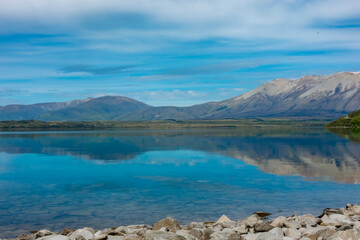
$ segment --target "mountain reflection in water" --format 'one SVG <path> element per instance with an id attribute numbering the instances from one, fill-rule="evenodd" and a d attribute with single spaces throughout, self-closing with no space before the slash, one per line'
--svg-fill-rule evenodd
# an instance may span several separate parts
<path id="1" fill-rule="evenodd" d="M 70 156 L 92 160 L 103 163 L 108 163 L 132 159 L 147 152 L 157 150 L 192 150 L 223 155 L 246 162 L 257 167 L 266 172 L 281 175 L 297 175 L 313 179 L 324 179 L 347 183 L 360 183 L 360 149 L 359 145 L 322 129 L 306 128 L 245 128 L 241 129 L 166 131 L 102 131 L 70 132 L 4 133 L 0 134 L 0 152 L 13 154 L 32 153 L 51 155 Z"/>

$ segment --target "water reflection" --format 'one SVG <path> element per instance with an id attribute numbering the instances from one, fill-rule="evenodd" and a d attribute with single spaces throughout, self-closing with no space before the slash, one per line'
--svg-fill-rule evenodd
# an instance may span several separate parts
<path id="1" fill-rule="evenodd" d="M 252 128 L 236 130 L 172 131 L 151 131 L 81 132 L 25 133 L 6 133 L 0 134 L 0 152 L 11 153 L 33 153 L 50 155 L 69 156 L 92 160 L 102 163 L 132 159 L 141 154 L 155 150 L 182 150 L 186 149 L 218 154 L 241 160 L 258 167 L 263 171 L 279 175 L 298 175 L 309 178 L 334 180 L 339 182 L 352 183 L 360 183 L 360 146 L 323 129 L 300 129 Z"/>

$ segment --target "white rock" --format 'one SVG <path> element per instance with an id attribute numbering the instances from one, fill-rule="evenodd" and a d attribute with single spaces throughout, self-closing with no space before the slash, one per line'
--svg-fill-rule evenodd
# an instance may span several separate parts
<path id="1" fill-rule="evenodd" d="M 298 221 L 294 220 L 285 220 L 287 221 L 283 221 L 285 222 L 283 223 L 285 227 L 294 229 L 298 229 L 302 227 L 300 223 Z"/>
<path id="2" fill-rule="evenodd" d="M 261 219 L 257 214 L 253 214 L 253 215 L 238 222 L 238 225 L 245 225 L 251 227 L 255 227 L 253 226 L 257 223 L 262 223 Z"/>
<path id="3" fill-rule="evenodd" d="M 231 221 L 226 215 L 222 215 L 217 221 L 215 224 L 226 223 L 227 222 L 231 222 Z"/>
<path id="4" fill-rule="evenodd" d="M 283 227 L 284 222 L 288 219 L 287 218 L 283 216 L 280 216 L 278 217 L 272 221 L 271 225 L 274 227 L 281 227 L 279 228 Z"/>
<path id="5" fill-rule="evenodd" d="M 266 233 L 260 233 L 255 240 L 281 240 L 284 238 L 282 237 L 278 237 L 278 236 L 274 234 L 269 232 L 264 232 Z"/>
<path id="6" fill-rule="evenodd" d="M 237 227 L 234 227 L 233 230 L 235 230 L 237 233 L 244 234 L 248 233 L 248 231 L 245 225 L 241 225 Z"/>
<path id="7" fill-rule="evenodd" d="M 254 233 L 250 233 L 242 236 L 244 240 L 256 240 L 256 239 L 260 234 L 261 233 L 252 234 Z"/>
<path id="8" fill-rule="evenodd" d="M 341 223 L 350 224 L 353 222 L 349 220 L 346 216 L 339 214 L 333 214 L 329 216 L 329 220 L 333 222 L 337 222 L 341 224 Z"/>
<path id="9" fill-rule="evenodd" d="M 102 231 L 98 230 L 100 231 L 98 231 L 94 234 L 95 238 L 99 237 L 102 233 Z"/>
<path id="10" fill-rule="evenodd" d="M 298 219 L 301 225 L 304 226 L 308 225 L 312 226 L 310 225 L 315 225 L 316 223 L 316 218 L 311 214 L 308 214 L 300 216 L 299 215 Z"/>
<path id="11" fill-rule="evenodd" d="M 288 228 L 284 230 L 284 235 L 288 237 L 291 237 L 297 239 L 301 237 L 301 233 L 300 231 L 295 229 Z"/>
<path id="12" fill-rule="evenodd" d="M 149 230 L 147 231 L 146 232 L 146 240 L 187 240 L 184 237 L 177 234 L 175 234 L 170 232 L 166 232 Z"/>
<path id="13" fill-rule="evenodd" d="M 188 231 L 183 230 L 179 230 L 175 233 L 177 234 L 184 237 L 186 240 L 197 240 L 197 238 L 192 235 L 189 234 Z"/>
<path id="14" fill-rule="evenodd" d="M 358 232 L 354 229 L 348 229 L 350 230 L 340 231 L 337 232 L 329 238 L 327 239 L 330 240 L 359 240 L 360 238 L 360 232 Z"/>
<path id="15" fill-rule="evenodd" d="M 276 236 L 280 238 L 284 236 L 283 231 L 281 228 L 277 227 L 276 227 L 271 230 L 269 232 L 276 235 Z"/>
<path id="16" fill-rule="evenodd" d="M 124 238 L 124 236 L 120 236 L 108 235 L 107 238 L 107 240 L 123 240 Z"/>
<path id="17" fill-rule="evenodd" d="M 295 240 L 295 238 L 291 237 L 284 237 L 281 239 L 286 240 Z"/>
<path id="18" fill-rule="evenodd" d="M 71 240 L 79 238 L 81 235 L 85 240 L 89 240 L 94 238 L 94 234 L 88 230 L 86 229 L 79 229 L 75 231 L 68 237 L 71 239 Z"/>
<path id="19" fill-rule="evenodd" d="M 38 240 L 69 240 L 69 237 L 61 235 L 50 235 L 52 236 L 47 236 L 36 239 Z"/>

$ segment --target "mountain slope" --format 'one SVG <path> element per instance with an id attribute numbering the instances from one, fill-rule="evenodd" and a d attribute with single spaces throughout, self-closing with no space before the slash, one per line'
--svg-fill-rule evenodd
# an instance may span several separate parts
<path id="1" fill-rule="evenodd" d="M 120 116 L 127 115 L 133 112 L 145 109 L 151 107 L 151 106 L 129 98 L 116 96 L 104 96 L 106 97 L 92 98 L 61 103 L 49 103 L 29 105 L 11 105 L 1 108 L 0 109 L 0 120 L 22 120 L 26 119 L 47 120 L 59 120 L 78 121 L 89 120 L 87 121 L 96 120 L 110 120 Z"/>
<path id="2" fill-rule="evenodd" d="M 340 73 L 324 76 L 306 76 L 296 80 L 282 79 L 277 79 L 271 82 L 264 84 L 249 92 L 231 99 L 221 102 L 226 108 L 218 113 L 210 115 L 211 118 L 223 117 L 224 115 L 232 117 L 253 117 L 257 116 L 270 117 L 295 117 L 299 116 L 306 117 L 312 117 L 316 116 L 329 117 L 339 116 L 354 110 L 360 108 L 360 73 Z"/>
<path id="3" fill-rule="evenodd" d="M 232 118 L 255 117 L 298 117 L 321 118 L 335 118 L 360 108 L 360 73 L 343 72 L 324 76 L 306 76 L 295 80 L 285 79 L 278 79 L 262 85 L 249 92 L 223 101 L 207 103 L 188 107 L 157 107 L 138 112 L 126 117 L 126 119 L 146 120 L 161 119 L 217 119 Z"/>
<path id="4" fill-rule="evenodd" d="M 117 96 L 109 96 L 97 98 L 92 98 L 61 103 L 48 103 L 28 105 L 11 105 L 0 108 L 0 120 L 22 120 L 26 119 L 43 120 L 68 120 L 72 121 L 95 120 L 123 120 L 132 121 L 174 119 L 178 120 L 201 119 L 216 119 L 258 117 L 290 117 L 313 118 L 337 118 L 360 108 L 360 73 L 343 72 L 330 75 L 319 76 L 315 75 L 307 76 L 294 80 L 286 79 L 278 79 L 261 85 L 253 90 L 241 95 L 219 102 L 212 102 L 186 107 L 173 107 L 169 106 L 153 107 L 129 98 Z"/>

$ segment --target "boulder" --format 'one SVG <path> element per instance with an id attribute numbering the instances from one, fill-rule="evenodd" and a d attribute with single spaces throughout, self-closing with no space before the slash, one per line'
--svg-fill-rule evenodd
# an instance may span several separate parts
<path id="1" fill-rule="evenodd" d="M 130 234 L 126 236 L 122 239 L 125 240 L 145 240 L 145 236 L 143 237 L 140 236 L 135 234 Z"/>
<path id="2" fill-rule="evenodd" d="M 283 225 L 287 228 L 298 229 L 302 227 L 300 223 L 298 221 L 294 220 L 290 220 L 286 219 L 288 220 L 284 221 Z"/>
<path id="3" fill-rule="evenodd" d="M 328 240 L 359 240 L 360 238 L 360 232 L 355 230 L 356 229 L 348 229 L 350 230 L 340 231 L 339 231 L 334 234 L 330 237 L 329 236 Z"/>
<path id="4" fill-rule="evenodd" d="M 85 240 L 89 240 L 94 238 L 94 234 L 90 231 L 86 229 L 79 229 L 75 231 L 69 235 L 70 240 L 77 240 L 81 239 L 81 237 L 85 239 Z"/>
<path id="5" fill-rule="evenodd" d="M 74 229 L 70 228 L 64 228 L 61 234 L 65 236 L 69 235 L 75 231 Z"/>
<path id="6" fill-rule="evenodd" d="M 317 224 L 317 220 L 316 220 L 315 216 L 314 216 L 311 214 L 306 214 L 301 216 L 300 217 L 299 215 L 298 220 L 302 227 L 311 226 L 315 226 Z"/>
<path id="7" fill-rule="evenodd" d="M 175 233 L 177 234 L 184 237 L 186 240 L 197 240 L 197 238 L 190 234 L 189 233 L 188 231 L 183 230 L 179 230 Z"/>
<path id="8" fill-rule="evenodd" d="M 202 229 L 197 228 L 193 228 L 189 230 L 189 234 L 200 240 L 204 240 L 204 235 Z"/>
<path id="9" fill-rule="evenodd" d="M 16 240 L 35 240 L 36 238 L 36 234 L 22 234 L 17 237 L 16 236 Z"/>
<path id="10" fill-rule="evenodd" d="M 234 227 L 233 230 L 235 230 L 237 233 L 244 234 L 248 233 L 248 230 L 245 225 L 240 225 L 242 226 Z"/>
<path id="11" fill-rule="evenodd" d="M 108 235 L 106 239 L 107 240 L 124 240 L 124 236 L 116 235 Z"/>
<path id="12" fill-rule="evenodd" d="M 254 226 L 255 233 L 256 232 L 267 232 L 274 228 L 270 223 L 266 222 L 265 223 L 263 222 L 259 223 L 256 223 Z"/>
<path id="13" fill-rule="evenodd" d="M 262 223 L 261 219 L 258 215 L 254 214 L 249 217 L 244 219 L 237 222 L 239 226 L 240 225 L 244 225 L 248 227 L 255 227 L 253 226 L 257 223 Z"/>
<path id="14" fill-rule="evenodd" d="M 263 233 L 259 233 L 259 234 L 256 238 L 255 240 L 283 240 L 283 237 L 280 237 L 275 234 L 269 232 L 265 232 Z"/>
<path id="15" fill-rule="evenodd" d="M 204 228 L 204 223 L 200 222 L 191 222 L 189 225 L 189 227 L 190 229 L 195 228 Z"/>
<path id="16" fill-rule="evenodd" d="M 146 240 L 185 240 L 187 239 L 182 236 L 178 235 L 174 233 L 168 232 L 157 231 L 151 230 L 147 230 L 146 233 Z"/>
<path id="17" fill-rule="evenodd" d="M 312 228 L 306 229 L 306 230 L 303 235 L 305 237 L 307 237 L 311 239 L 312 240 L 316 240 L 321 237 L 323 238 L 321 239 L 326 239 L 331 236 L 336 232 L 335 227 L 329 226 L 326 227 L 322 226 L 316 226 L 318 227 Z"/>
<path id="18" fill-rule="evenodd" d="M 283 230 L 280 228 L 276 227 L 271 230 L 269 232 L 276 235 L 279 239 L 280 238 L 284 237 Z"/>
<path id="19" fill-rule="evenodd" d="M 52 236 L 47 236 L 39 238 L 39 240 L 70 240 L 70 238 L 66 236 L 62 235 L 50 235 Z"/>
<path id="20" fill-rule="evenodd" d="M 154 224 L 153 229 L 154 230 L 159 230 L 164 227 L 167 227 L 171 233 L 176 233 L 176 231 L 181 230 L 181 228 L 178 222 L 174 219 L 170 217 L 168 217 Z"/>
<path id="21" fill-rule="evenodd" d="M 54 235 L 54 233 L 46 229 L 44 229 L 39 231 L 35 234 L 36 238 L 40 238 L 45 236 Z"/>
<path id="22" fill-rule="evenodd" d="M 226 215 L 222 215 L 217 221 L 215 224 L 217 224 L 231 222 L 231 221 Z"/>
<path id="23" fill-rule="evenodd" d="M 346 216 L 339 214 L 333 214 L 329 216 L 329 221 L 332 222 L 336 222 L 340 224 L 350 224 L 353 222 L 349 220 Z"/>
<path id="24" fill-rule="evenodd" d="M 283 216 L 280 216 L 278 217 L 271 222 L 271 225 L 274 227 L 279 227 L 279 228 L 283 227 L 284 222 L 288 219 L 287 218 Z"/>
<path id="25" fill-rule="evenodd" d="M 284 235 L 287 237 L 291 237 L 297 239 L 299 239 L 301 236 L 302 235 L 300 231 L 295 229 L 287 228 L 283 230 Z"/>

